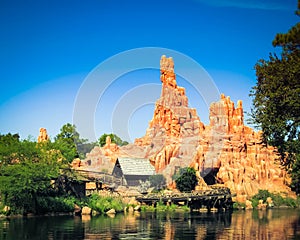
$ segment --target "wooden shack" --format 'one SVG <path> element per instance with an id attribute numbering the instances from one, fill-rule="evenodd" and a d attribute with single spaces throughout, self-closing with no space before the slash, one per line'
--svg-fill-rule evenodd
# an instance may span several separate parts
<path id="1" fill-rule="evenodd" d="M 118 158 L 116 162 L 112 173 L 114 177 L 121 178 L 122 180 L 122 185 L 132 186 L 136 186 L 140 185 L 139 181 L 141 180 L 144 181 L 148 180 L 150 176 L 155 175 L 155 169 L 153 165 L 152 166 L 149 159 L 141 158 L 133 158 L 125 157 L 123 158 Z"/>

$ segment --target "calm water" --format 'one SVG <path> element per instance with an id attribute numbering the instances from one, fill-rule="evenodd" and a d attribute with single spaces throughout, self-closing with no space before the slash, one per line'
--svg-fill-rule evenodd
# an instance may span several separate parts
<path id="1" fill-rule="evenodd" d="M 300 211 L 292 209 L 277 209 L 279 210 L 257 211 L 243 211 L 228 213 L 153 213 L 118 214 L 113 218 L 105 216 L 89 217 L 73 217 L 69 216 L 49 217 L 15 218 L 10 220 L 4 219 L 0 220 L 0 239 L 10 239 L 15 240 L 22 239 L 168 239 L 261 239 L 265 240 L 274 239 L 300 239 Z"/>

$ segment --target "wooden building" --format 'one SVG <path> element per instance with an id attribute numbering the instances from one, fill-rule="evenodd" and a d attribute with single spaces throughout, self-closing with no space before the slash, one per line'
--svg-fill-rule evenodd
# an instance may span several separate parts
<path id="1" fill-rule="evenodd" d="M 136 186 L 140 185 L 139 182 L 140 180 L 144 181 L 149 179 L 149 176 L 155 175 L 155 170 L 154 166 L 152 166 L 149 159 L 141 158 L 131 158 L 128 157 L 124 158 L 118 158 L 116 162 L 112 173 L 114 177 L 121 178 L 122 185 L 132 186 Z"/>

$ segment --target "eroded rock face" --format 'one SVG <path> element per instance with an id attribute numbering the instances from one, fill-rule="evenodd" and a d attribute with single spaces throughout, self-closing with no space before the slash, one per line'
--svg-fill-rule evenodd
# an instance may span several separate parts
<path id="1" fill-rule="evenodd" d="M 238 101 L 236 109 L 234 104 L 230 99 L 222 94 L 219 102 L 211 104 L 210 111 L 210 124 L 205 129 L 202 136 L 203 140 L 197 149 L 197 153 L 194 158 L 194 166 L 199 172 L 209 168 L 218 169 L 216 177 L 218 182 L 223 183 L 230 188 L 232 192 L 236 193 L 238 200 L 245 201 L 247 196 L 251 196 L 257 193 L 259 189 L 266 189 L 278 192 L 283 191 L 289 194 L 293 194 L 287 186 L 289 179 L 284 169 L 278 164 L 276 160 L 278 156 L 275 148 L 270 146 L 265 146 L 261 141 L 261 132 L 256 132 L 249 127 L 244 125 L 242 102 Z"/>
<path id="2" fill-rule="evenodd" d="M 38 143 L 42 142 L 50 140 L 49 139 L 49 135 L 48 137 L 47 130 L 44 128 L 40 128 L 40 129 L 39 133 L 40 132 L 37 141 L 38 139 Z"/>
<path id="3" fill-rule="evenodd" d="M 186 136 L 190 137 L 191 136 L 198 135 L 204 129 L 204 125 L 200 120 L 197 114 L 196 109 L 188 107 L 188 99 L 185 93 L 185 89 L 182 87 L 178 87 L 176 81 L 176 76 L 174 72 L 174 63 L 172 58 L 166 58 L 166 56 L 162 56 L 160 63 L 161 63 L 161 68 L 160 66 L 162 87 L 161 97 L 156 101 L 154 113 L 153 117 L 149 124 L 145 137 L 136 140 L 135 145 L 148 145 L 153 137 L 158 137 L 161 133 L 162 137 L 178 139 Z"/>
<path id="4" fill-rule="evenodd" d="M 267 189 L 271 191 L 280 191 L 292 195 L 290 188 L 286 185 L 289 179 L 285 171 L 276 163 L 277 153 L 273 147 L 262 145 L 260 138 L 260 132 L 256 132 L 249 127 L 244 125 L 244 119 L 242 101 L 238 101 L 237 106 L 227 97 L 223 93 L 218 102 L 211 103 L 210 110 L 210 123 L 206 126 L 201 122 L 195 109 L 188 107 L 188 100 L 184 88 L 177 86 L 173 59 L 162 56 L 160 63 L 162 89 L 160 98 L 156 101 L 154 114 L 144 137 L 136 139 L 134 143 L 121 147 L 114 145 L 107 139 L 105 147 L 95 147 L 87 156 L 81 165 L 97 168 L 97 169 L 112 166 L 118 156 L 123 156 L 149 158 L 158 173 L 164 174 L 170 187 L 175 187 L 172 177 L 178 168 L 190 166 L 196 169 L 201 187 L 205 184 L 201 176 L 205 179 L 214 170 L 216 174 L 215 178 L 217 182 L 224 184 L 237 194 L 238 200 L 242 201 L 258 192 L 258 189 Z"/>

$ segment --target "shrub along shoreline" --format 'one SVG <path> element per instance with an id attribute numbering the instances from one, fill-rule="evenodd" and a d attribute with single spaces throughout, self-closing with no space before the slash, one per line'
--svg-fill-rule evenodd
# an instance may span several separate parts
<path id="1" fill-rule="evenodd" d="M 255 209 L 274 208 L 299 208 L 300 206 L 300 198 L 298 195 L 296 199 L 289 197 L 283 197 L 281 194 L 277 193 L 272 193 L 267 190 L 259 190 L 259 192 L 255 195 L 249 200 L 248 200 L 244 203 L 236 202 L 233 204 L 233 208 L 236 209 Z"/>
<path id="2" fill-rule="evenodd" d="M 166 205 L 160 201 L 154 206 L 142 205 L 135 200 L 133 201 L 125 201 L 123 196 L 110 195 L 104 196 L 97 194 L 92 194 L 91 196 L 80 199 L 73 197 L 40 197 L 36 199 L 35 206 L 36 212 L 34 213 L 29 212 L 27 213 L 12 211 L 9 206 L 4 206 L 0 204 L 0 216 L 3 217 L 22 216 L 33 215 L 39 216 L 40 215 L 76 215 L 87 214 L 80 211 L 84 208 L 84 207 L 90 209 L 88 214 L 95 215 L 107 214 L 111 209 L 113 213 L 136 211 L 154 211 L 158 212 L 171 211 L 182 211 L 187 212 L 191 209 L 187 206 L 180 206 L 173 204 Z M 233 205 L 233 210 L 254 209 L 283 208 L 300 208 L 300 198 L 295 199 L 291 198 L 285 198 L 278 194 L 271 193 L 266 190 L 258 190 L 260 191 L 245 203 L 239 203 L 235 202 Z"/>
<path id="3" fill-rule="evenodd" d="M 36 212 L 34 213 L 29 212 L 25 213 L 12 211 L 9 206 L 4 206 L 0 204 L 0 217 L 26 216 L 31 215 L 37 216 L 46 215 L 80 215 L 87 214 L 82 211 L 83 208 L 87 208 L 91 210 L 87 213 L 91 215 L 101 215 L 112 213 L 128 212 L 137 211 L 156 211 L 160 212 L 165 211 L 190 211 L 189 207 L 185 206 L 178 206 L 174 204 L 166 205 L 161 202 L 158 202 L 155 207 L 153 206 L 142 205 L 135 200 L 133 201 L 124 201 L 124 197 L 120 196 L 102 196 L 98 194 L 93 194 L 90 196 L 82 199 L 78 199 L 74 197 L 50 197 L 38 198 L 35 206 Z"/>

